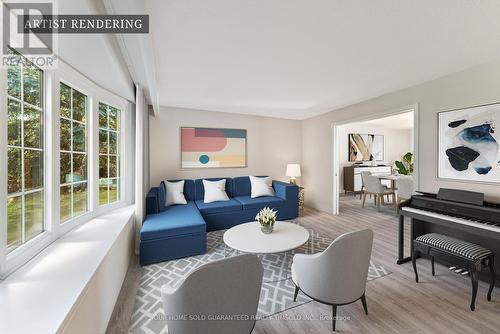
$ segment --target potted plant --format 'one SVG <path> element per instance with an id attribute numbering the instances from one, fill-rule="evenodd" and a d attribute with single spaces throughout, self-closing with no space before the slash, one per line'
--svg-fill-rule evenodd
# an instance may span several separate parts
<path id="1" fill-rule="evenodd" d="M 276 221 L 276 217 L 277 211 L 273 210 L 272 209 L 268 207 L 264 207 L 257 215 L 255 218 L 260 224 L 261 226 L 261 231 L 266 234 L 268 234 L 272 233 L 274 225 Z"/>
<path id="2" fill-rule="evenodd" d="M 413 159 L 413 155 L 411 152 L 407 152 L 403 157 L 402 155 L 402 161 L 395 161 L 395 164 L 397 168 L 398 173 L 401 175 L 412 175 L 413 173 L 414 168 Z"/>

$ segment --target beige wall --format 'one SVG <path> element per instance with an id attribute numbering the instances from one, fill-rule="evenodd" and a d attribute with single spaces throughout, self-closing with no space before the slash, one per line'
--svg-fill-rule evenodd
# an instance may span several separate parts
<path id="1" fill-rule="evenodd" d="M 340 179 L 340 191 L 343 192 L 343 168 L 346 166 L 350 166 L 354 163 L 349 161 L 349 156 L 348 135 L 352 133 L 384 135 L 384 161 L 376 161 L 377 164 L 385 164 L 393 167 L 395 160 L 401 160 L 401 156 L 408 152 L 413 152 L 412 140 L 413 134 L 412 129 L 390 129 L 375 125 L 368 125 L 360 123 L 349 123 L 338 127 L 339 151 Z M 365 163 L 370 164 L 370 162 Z"/>
<path id="2" fill-rule="evenodd" d="M 417 103 L 419 107 L 419 150 L 420 190 L 435 192 L 441 187 L 445 187 L 485 192 L 487 200 L 500 201 L 500 189 L 499 185 L 471 183 L 437 180 L 436 156 L 437 144 L 437 112 L 446 110 L 490 103 L 500 102 L 500 59 L 492 62 L 451 75 L 340 109 L 306 120 L 302 122 L 302 149 L 303 183 L 306 189 L 306 204 L 328 212 L 332 212 L 332 123 L 384 112 Z"/>
<path id="3" fill-rule="evenodd" d="M 268 175 L 276 179 L 286 180 L 285 171 L 287 163 L 301 163 L 301 122 L 299 121 L 226 113 L 176 108 L 161 108 L 160 115 L 155 117 L 150 116 L 150 175 L 151 185 L 158 185 L 162 180 L 177 178 L 195 178 L 250 175 Z M 213 127 L 247 129 L 247 168 L 237 168 L 184 170 L 180 169 L 179 156 L 180 134 L 178 129 L 182 126 Z"/>

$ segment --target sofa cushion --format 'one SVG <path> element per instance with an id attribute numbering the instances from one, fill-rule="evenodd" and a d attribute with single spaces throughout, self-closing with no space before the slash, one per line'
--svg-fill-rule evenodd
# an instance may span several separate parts
<path id="1" fill-rule="evenodd" d="M 195 185 L 194 180 L 188 179 L 170 179 L 169 182 L 173 182 L 184 181 L 184 191 L 183 189 L 184 195 L 187 201 L 194 201 L 195 199 Z"/>
<path id="2" fill-rule="evenodd" d="M 156 214 L 148 215 L 142 226 L 140 236 L 141 240 L 149 240 L 185 234 L 198 233 L 202 233 L 206 232 L 206 227 L 205 222 L 193 201 L 187 204 L 183 205 L 173 205 L 168 207 L 162 212 Z"/>
<path id="3" fill-rule="evenodd" d="M 165 206 L 168 207 L 175 204 L 187 204 L 187 202 L 184 194 L 184 190 L 185 180 L 175 182 L 167 181 L 164 182 L 166 190 L 166 194 L 165 197 L 166 201 Z"/>
<path id="4" fill-rule="evenodd" d="M 204 203 L 203 199 L 195 201 L 198 208 L 202 214 L 210 214 L 230 212 L 241 211 L 243 210 L 242 204 L 234 199 L 230 199 L 227 201 L 220 201 L 208 203 Z"/>
<path id="5" fill-rule="evenodd" d="M 231 178 L 207 178 L 203 179 L 197 179 L 193 182 L 195 182 L 195 200 L 204 200 L 204 191 L 203 180 L 213 181 L 217 181 L 222 179 L 226 179 L 225 189 L 226 193 L 230 198 L 233 197 L 233 179 Z"/>
<path id="6" fill-rule="evenodd" d="M 184 181 L 184 190 L 183 190 L 185 198 L 188 201 L 194 201 L 195 191 L 195 185 L 193 180 L 188 180 L 190 179 L 183 180 L 178 179 L 174 180 L 168 180 L 169 182 L 173 182 Z M 162 181 L 159 186 L 158 189 L 158 208 L 160 212 L 164 211 L 167 208 L 166 203 L 166 186 L 164 181 Z"/>
<path id="7" fill-rule="evenodd" d="M 272 186 L 272 179 L 269 177 L 259 177 L 249 176 L 251 184 L 251 197 L 253 198 L 269 196 L 275 196 L 275 192 Z"/>
<path id="8" fill-rule="evenodd" d="M 204 189 L 204 203 L 208 203 L 220 201 L 228 201 L 229 198 L 225 190 L 226 179 L 216 181 L 202 180 Z"/>
<path id="9" fill-rule="evenodd" d="M 234 177 L 233 180 L 233 193 L 232 197 L 243 196 L 250 196 L 251 194 L 251 184 L 249 176 L 244 176 L 240 177 Z M 265 176 L 256 176 L 259 177 L 267 177 Z"/>
<path id="10" fill-rule="evenodd" d="M 166 187 L 164 181 L 161 181 L 160 185 L 158 187 L 158 198 L 159 212 L 161 212 L 165 210 L 166 206 L 165 207 L 166 201 Z"/>
<path id="11" fill-rule="evenodd" d="M 267 196 L 255 198 L 251 198 L 250 196 L 239 196 L 234 198 L 243 205 L 243 209 L 259 209 L 263 208 L 267 206 L 273 208 L 277 208 L 281 207 L 285 204 L 285 200 L 281 198 L 273 196 Z"/>
<path id="12" fill-rule="evenodd" d="M 158 200 L 158 197 L 159 187 L 152 187 L 147 194 L 146 199 L 146 215 L 152 214 L 160 212 Z"/>

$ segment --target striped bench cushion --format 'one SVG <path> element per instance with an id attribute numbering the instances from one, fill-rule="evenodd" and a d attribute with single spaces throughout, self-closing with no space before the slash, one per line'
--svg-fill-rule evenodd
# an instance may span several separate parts
<path id="1" fill-rule="evenodd" d="M 492 255 L 492 251 L 489 250 L 481 246 L 468 242 L 453 238 L 448 236 L 435 233 L 430 233 L 418 237 L 414 240 L 423 244 L 455 254 L 456 254 L 471 260 L 477 260 L 485 258 Z"/>

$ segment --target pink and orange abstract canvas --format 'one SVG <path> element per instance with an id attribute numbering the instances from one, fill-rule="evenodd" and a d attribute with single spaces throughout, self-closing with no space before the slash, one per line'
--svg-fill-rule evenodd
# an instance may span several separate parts
<path id="1" fill-rule="evenodd" d="M 188 127 L 181 127 L 181 168 L 221 168 L 246 167 L 246 146 L 247 132 L 243 129 L 202 128 Z"/>

